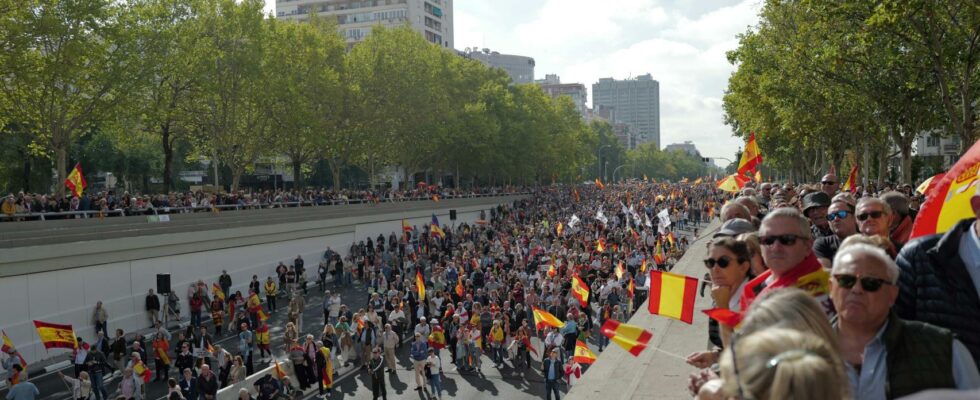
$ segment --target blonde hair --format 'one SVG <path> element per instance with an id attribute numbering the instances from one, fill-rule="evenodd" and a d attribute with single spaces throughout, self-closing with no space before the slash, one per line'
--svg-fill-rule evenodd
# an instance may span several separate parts
<path id="1" fill-rule="evenodd" d="M 756 332 L 738 341 L 735 345 L 734 353 L 729 349 L 724 352 L 720 363 L 721 375 L 724 382 L 722 390 L 726 395 L 760 400 L 775 399 L 816 400 L 849 399 L 849 384 L 843 363 L 834 347 L 816 335 L 791 329 L 774 328 Z"/>
<path id="2" fill-rule="evenodd" d="M 749 308 L 739 327 L 738 333 L 743 336 L 770 328 L 785 328 L 811 333 L 830 343 L 833 348 L 837 348 L 836 336 L 823 310 L 813 297 L 801 289 L 793 288 L 785 288 L 768 292 L 757 298 Z"/>

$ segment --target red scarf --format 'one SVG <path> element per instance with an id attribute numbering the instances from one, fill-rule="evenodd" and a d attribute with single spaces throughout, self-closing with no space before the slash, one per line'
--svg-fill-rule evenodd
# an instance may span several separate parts
<path id="1" fill-rule="evenodd" d="M 744 313 L 756 298 L 770 291 L 782 288 L 791 287 L 795 287 L 799 278 L 823 268 L 812 251 L 802 261 L 785 274 L 777 278 L 770 283 L 757 293 L 754 289 L 764 284 L 773 272 L 769 269 L 752 280 L 746 285 L 740 299 L 740 307 Z"/>

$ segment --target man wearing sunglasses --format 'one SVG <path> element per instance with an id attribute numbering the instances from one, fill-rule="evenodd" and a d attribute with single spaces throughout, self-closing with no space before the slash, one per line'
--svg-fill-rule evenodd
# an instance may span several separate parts
<path id="1" fill-rule="evenodd" d="M 893 220 L 893 212 L 889 204 L 878 198 L 874 197 L 864 197 L 859 200 L 856 209 L 855 218 L 857 219 L 858 229 L 862 234 L 869 236 L 881 236 L 889 239 L 895 248 L 895 255 L 900 250 L 901 246 L 900 244 L 890 240 L 890 228 Z"/>
<path id="2" fill-rule="evenodd" d="M 843 200 L 836 199 L 831 203 L 826 216 L 830 227 L 834 234 L 816 239 L 813 245 L 813 250 L 822 266 L 826 269 L 830 269 L 832 265 L 832 261 L 837 252 L 842 241 L 846 238 L 857 233 L 856 219 L 854 215 L 854 207 Z"/>
<path id="3" fill-rule="evenodd" d="M 820 183 L 821 185 L 821 191 L 828 195 L 828 197 L 832 197 L 836 194 L 839 189 L 840 185 L 839 181 L 836 175 L 832 174 L 828 174 L 823 176 Z"/>
<path id="4" fill-rule="evenodd" d="M 975 362 L 980 362 L 980 282 L 980 205 L 980 185 L 976 185 L 969 204 L 975 217 L 961 220 L 944 233 L 920 237 L 909 242 L 901 251 L 896 261 L 901 270 L 899 284 L 900 294 L 894 308 L 900 318 L 925 322 L 949 329 L 970 349 Z"/>
<path id="5" fill-rule="evenodd" d="M 778 288 L 797 287 L 809 292 L 822 307 L 829 318 L 835 314 L 828 295 L 828 274 L 822 267 L 812 250 L 813 241 L 807 218 L 794 208 L 777 208 L 769 213 L 763 220 L 759 232 L 759 239 L 764 260 L 769 269 L 748 283 L 742 293 L 740 303 L 742 310 L 747 310 L 751 303 L 760 295 Z"/>
<path id="6" fill-rule="evenodd" d="M 967 348 L 946 329 L 920 322 L 903 320 L 889 311 L 900 293 L 897 284 L 899 273 L 898 267 L 882 249 L 866 244 L 853 244 L 841 249 L 834 259 L 831 282 L 831 297 L 838 314 L 835 324 L 838 335 L 838 342 L 846 365 L 854 399 L 881 399 L 901 397 L 928 389 L 941 388 L 974 389 L 980 387 L 980 374 Z"/>

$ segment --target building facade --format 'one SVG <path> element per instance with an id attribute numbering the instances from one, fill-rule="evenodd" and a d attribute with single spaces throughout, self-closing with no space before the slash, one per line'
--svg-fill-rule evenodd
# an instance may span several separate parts
<path id="1" fill-rule="evenodd" d="M 345 38 L 349 46 L 364 40 L 374 27 L 380 25 L 391 28 L 406 25 L 423 35 L 425 39 L 442 47 L 452 49 L 454 44 L 453 39 L 453 0 L 276 0 L 276 18 L 295 20 L 307 20 L 312 12 L 323 18 L 336 21 L 341 36 Z"/>
<path id="2" fill-rule="evenodd" d="M 596 83 L 592 85 L 593 107 L 598 108 L 610 108 L 615 110 L 615 117 L 612 121 L 629 124 L 636 138 L 637 145 L 652 141 L 656 143 L 659 148 L 660 144 L 659 82 L 653 79 L 649 73 L 631 79 L 621 80 L 616 80 L 612 78 L 602 78 Z"/>
<path id="3" fill-rule="evenodd" d="M 588 115 L 588 109 L 586 105 L 587 101 L 587 93 L 585 85 L 580 83 L 561 83 L 559 75 L 553 74 L 547 74 L 545 79 L 535 81 L 544 92 L 553 98 L 557 98 L 561 96 L 569 96 L 575 105 L 583 119 L 587 119 Z"/>
<path id="4" fill-rule="evenodd" d="M 479 61 L 492 68 L 499 68 L 504 70 L 510 77 L 514 84 L 525 84 L 534 82 L 534 74 L 535 60 L 530 57 L 504 54 L 485 48 L 483 50 L 466 48 L 460 55 Z"/>
<path id="5" fill-rule="evenodd" d="M 917 137 L 914 144 L 914 149 L 915 155 L 923 159 L 923 173 L 930 174 L 939 173 L 952 167 L 960 157 L 960 146 L 961 142 L 958 136 L 952 136 L 944 137 L 941 131 L 935 132 L 926 132 Z"/>
<path id="6" fill-rule="evenodd" d="M 692 141 L 685 141 L 682 143 L 676 143 L 670 144 L 664 147 L 663 151 L 682 151 L 692 156 L 701 157 L 701 154 L 693 143 Z"/>

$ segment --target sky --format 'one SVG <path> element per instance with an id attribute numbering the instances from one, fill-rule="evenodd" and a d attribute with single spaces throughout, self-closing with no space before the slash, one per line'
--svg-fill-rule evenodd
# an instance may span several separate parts
<path id="1" fill-rule="evenodd" d="M 726 60 L 726 52 L 737 47 L 737 36 L 756 24 L 762 0 L 608 0 L 601 2 L 593 0 L 455 0 L 454 5 L 454 42 L 457 49 L 468 47 L 488 48 L 502 53 L 529 56 L 535 59 L 535 79 L 543 79 L 546 74 L 558 74 L 563 83 L 583 83 L 590 92 L 589 101 L 591 106 L 591 85 L 604 77 L 623 79 L 649 73 L 660 83 L 661 146 L 691 140 L 705 157 L 733 157 L 741 142 L 723 122 L 722 99 L 729 75 L 735 68 Z M 266 0 L 268 10 L 273 9 L 275 0 Z"/>

